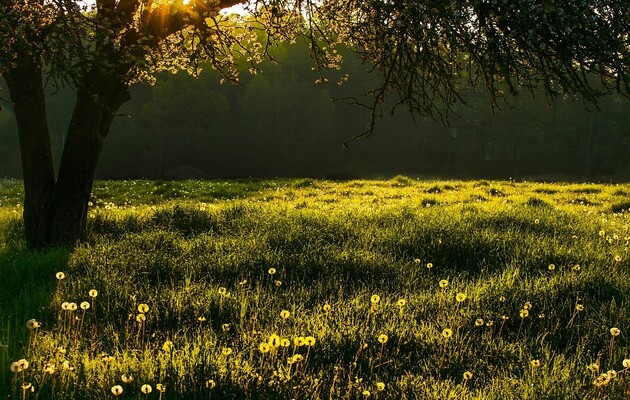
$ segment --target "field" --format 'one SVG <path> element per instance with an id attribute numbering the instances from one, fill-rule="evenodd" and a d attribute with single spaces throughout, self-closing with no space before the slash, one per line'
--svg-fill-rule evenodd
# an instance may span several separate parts
<path id="1" fill-rule="evenodd" d="M 0 352 L 2 398 L 61 399 L 339 399 L 630 399 L 630 252 L 630 185 L 516 183 L 508 181 L 423 181 L 398 176 L 392 180 L 335 182 L 315 180 L 168 182 L 126 181 L 97 183 L 89 212 L 89 241 L 75 248 L 39 253 L 25 251 L 20 223 L 21 181 L 0 181 Z"/>

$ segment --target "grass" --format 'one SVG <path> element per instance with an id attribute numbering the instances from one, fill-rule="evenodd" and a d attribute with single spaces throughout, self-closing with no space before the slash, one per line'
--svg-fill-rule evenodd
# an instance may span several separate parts
<path id="1" fill-rule="evenodd" d="M 123 390 L 118 398 L 193 399 L 617 399 L 630 398 L 629 293 L 629 185 L 515 183 L 491 181 L 419 181 L 405 176 L 390 180 L 334 182 L 307 179 L 227 182 L 97 182 L 90 212 L 89 241 L 75 248 L 37 254 L 24 249 L 20 225 L 20 181 L 0 181 L 0 269 L 6 289 L 0 293 L 0 390 L 12 398 L 98 399 L 115 397 L 112 391 Z M 8 365 L 24 358 L 29 368 L 13 374 Z M 33 318 L 42 326 L 29 330 L 25 324 Z"/>

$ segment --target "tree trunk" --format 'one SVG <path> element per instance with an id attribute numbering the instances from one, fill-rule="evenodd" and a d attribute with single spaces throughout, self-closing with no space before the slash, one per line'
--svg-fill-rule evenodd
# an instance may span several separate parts
<path id="1" fill-rule="evenodd" d="M 103 144 L 118 109 L 122 104 L 130 99 L 129 87 L 113 77 L 104 77 L 93 74 L 85 86 L 77 91 L 77 97 L 67 134 L 54 194 L 52 222 L 50 237 L 51 244 L 72 244 L 79 240 L 85 239 L 88 204 L 91 195 L 96 168 Z"/>
<path id="2" fill-rule="evenodd" d="M 46 114 L 44 91 L 42 77 L 42 68 L 31 56 L 23 55 L 16 60 L 17 64 L 15 68 L 10 70 L 5 76 L 12 101 L 19 134 L 19 138 L 24 184 L 24 207 L 23 216 L 27 246 L 35 249 L 45 247 L 48 243 L 48 237 L 51 220 L 51 210 L 53 199 L 53 190 L 55 185 L 53 161 Z"/>

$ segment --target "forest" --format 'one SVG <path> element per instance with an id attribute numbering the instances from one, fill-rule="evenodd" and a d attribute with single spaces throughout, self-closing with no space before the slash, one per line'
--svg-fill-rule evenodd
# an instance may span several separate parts
<path id="1" fill-rule="evenodd" d="M 161 73 L 154 85 L 138 84 L 132 87 L 132 101 L 124 105 L 113 125 L 97 169 L 97 179 L 205 179 L 251 177 L 322 177 L 335 179 L 388 177 L 400 174 L 433 178 L 481 178 L 596 181 L 613 182 L 627 181 L 630 173 L 626 160 L 630 159 L 630 102 L 619 95 L 602 98 L 597 105 L 567 96 L 548 99 L 543 92 L 531 94 L 524 91 L 493 111 L 484 92 L 471 89 L 466 92 L 466 104 L 456 104 L 446 123 L 428 118 L 415 120 L 403 107 L 377 121 L 374 134 L 366 140 L 347 141 L 364 130 L 369 118 L 367 109 L 349 104 L 348 98 L 359 99 L 379 78 L 368 73 L 369 65 L 348 52 L 341 69 L 322 77 L 313 69 L 306 42 L 300 41 L 294 44 L 280 44 L 274 53 L 277 63 L 266 61 L 254 75 L 243 66 L 239 84 L 221 83 L 222 75 L 208 67 L 196 78 L 184 73 Z M 75 98 L 71 90 L 49 84 L 47 88 L 49 101 L 48 114 L 55 161 L 60 159 L 65 134 Z M 10 105 L 3 103 L 0 115 L 0 177 L 20 178 L 21 172 L 17 130 Z"/>

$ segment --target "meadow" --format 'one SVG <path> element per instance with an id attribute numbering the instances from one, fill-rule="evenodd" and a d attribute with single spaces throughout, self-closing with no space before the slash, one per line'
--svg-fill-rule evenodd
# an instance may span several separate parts
<path id="1" fill-rule="evenodd" d="M 630 253 L 630 185 L 572 184 L 500 181 L 426 181 L 400 176 L 387 180 L 335 182 L 309 179 L 254 181 L 97 181 L 89 212 L 89 241 L 74 248 L 32 253 L 24 248 L 21 224 L 21 181 L 0 180 L 0 396 L 15 399 L 630 399 Z"/>

